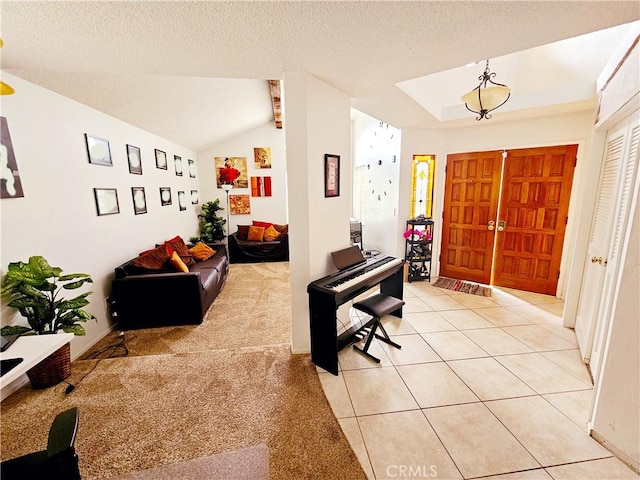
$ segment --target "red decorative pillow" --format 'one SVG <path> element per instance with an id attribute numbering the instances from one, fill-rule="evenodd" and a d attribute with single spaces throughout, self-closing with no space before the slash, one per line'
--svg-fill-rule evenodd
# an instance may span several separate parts
<path id="1" fill-rule="evenodd" d="M 167 252 L 166 247 L 163 245 L 154 249 L 143 252 L 136 258 L 132 262 L 135 266 L 147 269 L 156 270 L 162 270 L 168 268 L 168 263 L 170 256 Z"/>
<path id="2" fill-rule="evenodd" d="M 271 222 L 253 221 L 252 224 L 253 226 L 264 227 L 265 229 L 268 228 L 274 224 Z"/>
<path id="3" fill-rule="evenodd" d="M 166 240 L 165 244 L 171 247 L 180 257 L 183 262 L 188 266 L 195 264 L 195 261 L 184 241 L 179 235 L 167 241 Z"/>
<path id="4" fill-rule="evenodd" d="M 246 241 L 248 239 L 249 225 L 239 225 L 237 226 L 238 230 L 238 235 L 237 235 L 240 240 L 244 240 Z"/>

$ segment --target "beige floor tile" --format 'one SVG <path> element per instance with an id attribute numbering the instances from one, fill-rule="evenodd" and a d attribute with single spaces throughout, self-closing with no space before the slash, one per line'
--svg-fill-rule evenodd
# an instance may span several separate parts
<path id="1" fill-rule="evenodd" d="M 503 355 L 532 352 L 533 350 L 518 340 L 501 329 L 496 327 L 483 329 L 465 330 L 464 334 L 484 350 L 491 355 Z"/>
<path id="2" fill-rule="evenodd" d="M 535 395 L 535 392 L 493 358 L 481 358 L 477 359 L 459 360 L 447 362 L 449 366 L 482 401 L 509 398 L 530 395 Z"/>
<path id="3" fill-rule="evenodd" d="M 511 292 L 507 290 L 500 287 L 492 287 L 492 294 L 491 299 L 497 304 L 503 306 L 520 306 L 529 305 L 526 301 L 518 297 Z"/>
<path id="4" fill-rule="evenodd" d="M 580 390 L 591 388 L 590 384 L 582 381 L 546 358 L 541 353 L 532 353 L 528 354 L 521 354 L 496 357 L 494 358 L 539 394 L 553 393 Z"/>
<path id="5" fill-rule="evenodd" d="M 397 367 L 399 373 L 402 378 L 421 408 L 477 402 L 477 397 L 444 362 L 435 363 L 401 366 Z"/>
<path id="6" fill-rule="evenodd" d="M 591 378 L 587 366 L 583 361 L 579 349 L 574 349 L 570 350 L 563 350 L 548 352 L 542 352 L 543 356 L 575 376 L 586 383 L 592 384 Z"/>
<path id="7" fill-rule="evenodd" d="M 422 301 L 428 305 L 430 309 L 435 311 L 448 310 L 456 310 L 468 308 L 466 307 L 451 296 L 447 295 L 443 296 L 439 296 L 429 297 L 422 298 Z"/>
<path id="8" fill-rule="evenodd" d="M 536 461 L 482 403 L 433 408 L 425 410 L 426 416 L 459 469 L 465 478 L 493 475 L 541 467 Z"/>
<path id="9" fill-rule="evenodd" d="M 448 311 L 444 311 L 438 312 L 441 316 L 457 329 L 460 330 L 486 328 L 494 328 L 494 325 L 479 315 L 471 310 L 450 310 Z"/>
<path id="10" fill-rule="evenodd" d="M 423 363 L 438 362 L 442 360 L 420 335 L 419 334 L 408 335 L 390 336 L 393 341 L 399 344 L 403 348 L 399 349 L 378 340 L 379 344 L 394 365 L 403 365 Z"/>
<path id="11" fill-rule="evenodd" d="M 608 457 L 613 455 L 592 438 L 588 434 L 542 398 L 538 396 L 534 396 L 486 402 L 486 405 L 534 457 L 544 467 L 579 461 Z"/>
<path id="12" fill-rule="evenodd" d="M 324 392 L 336 418 L 353 417 L 355 414 L 342 375 L 335 376 L 330 373 L 319 373 L 319 378 Z"/>
<path id="13" fill-rule="evenodd" d="M 381 368 L 379 369 L 368 369 L 344 371 L 343 375 L 355 413 L 358 416 L 397 411 L 416 409 L 418 405 L 409 391 L 395 368 Z"/>
<path id="14" fill-rule="evenodd" d="M 503 327 L 503 330 L 527 345 L 534 350 L 539 351 L 562 350 L 573 349 L 575 346 L 538 325 L 523 325 L 521 326 L 515 326 Z"/>
<path id="15" fill-rule="evenodd" d="M 375 476 L 373 471 L 367 451 L 360 429 L 357 419 L 354 417 L 348 418 L 337 419 L 350 445 L 357 457 L 364 471 L 367 476 L 368 480 L 375 480 Z"/>
<path id="16" fill-rule="evenodd" d="M 483 477 L 482 480 L 552 480 L 552 477 L 548 475 L 544 469 L 534 469 L 525 471 L 509 473 L 505 474 L 486 477 Z"/>
<path id="17" fill-rule="evenodd" d="M 586 431 L 588 422 L 591 403 L 594 394 L 592 389 L 588 390 L 559 393 L 543 395 L 544 398 L 580 427 Z"/>
<path id="18" fill-rule="evenodd" d="M 368 351 L 380 360 L 379 364 L 355 350 L 352 346 L 344 347 L 338 354 L 339 367 L 341 371 L 372 368 L 380 368 L 392 366 L 392 362 L 387 356 L 379 344 L 377 340 L 373 340 Z M 364 341 L 361 341 L 356 344 L 364 348 Z"/>
<path id="19" fill-rule="evenodd" d="M 605 459 L 595 460 L 547 468 L 547 472 L 556 480 L 636 480 L 640 477 L 627 467 L 619 460 L 615 458 L 607 458 Z"/>
<path id="20" fill-rule="evenodd" d="M 498 306 L 500 307 L 480 308 L 475 308 L 472 310 L 496 326 L 500 327 L 522 325 L 527 325 L 533 323 L 530 319 L 523 317 L 512 311 L 508 307 Z"/>
<path id="21" fill-rule="evenodd" d="M 432 311 L 433 309 L 431 308 L 424 302 L 418 297 L 410 297 L 408 298 L 404 298 L 405 304 L 403 307 L 403 314 L 410 313 L 419 312 Z"/>
<path id="22" fill-rule="evenodd" d="M 469 308 L 494 307 L 498 305 L 489 297 L 485 297 L 480 295 L 468 294 L 465 293 L 454 297 L 455 299 L 466 307 Z"/>
<path id="23" fill-rule="evenodd" d="M 362 417 L 358 419 L 362 433 L 377 479 L 406 478 L 426 478 L 449 479 L 453 480 L 463 478 L 421 411 L 410 411 Z M 409 477 L 409 472 L 415 472 Z"/>
<path id="24" fill-rule="evenodd" d="M 564 327 L 562 325 L 562 321 L 560 320 L 555 324 L 540 324 L 541 327 L 546 330 L 561 338 L 571 344 L 575 347 L 578 347 L 577 336 L 576 338 L 575 330 L 570 328 Z"/>
<path id="25" fill-rule="evenodd" d="M 443 360 L 451 360 L 471 358 L 485 357 L 489 355 L 461 332 L 456 331 L 450 332 L 443 332 L 425 333 L 421 335 Z"/>
<path id="26" fill-rule="evenodd" d="M 560 299 L 552 295 L 549 295 L 532 292 L 524 291 L 520 290 L 510 289 L 510 292 L 516 296 L 532 304 L 561 304 L 564 302 Z"/>
<path id="27" fill-rule="evenodd" d="M 560 325 L 562 324 L 562 317 L 552 313 L 538 305 L 524 304 L 526 305 L 513 306 L 509 306 L 508 310 L 513 312 L 532 321 L 531 323 L 543 324 Z"/>
<path id="28" fill-rule="evenodd" d="M 404 283 L 404 290 L 412 292 L 412 294 L 418 297 L 433 296 L 441 296 L 446 294 L 438 288 L 434 287 L 430 283 L 426 282 L 414 282 L 410 283 Z"/>
<path id="29" fill-rule="evenodd" d="M 457 329 L 450 323 L 438 312 L 420 312 L 418 313 L 408 313 L 403 315 L 403 319 L 408 322 L 414 329 L 417 333 L 424 333 L 442 331 L 453 331 Z"/>
<path id="30" fill-rule="evenodd" d="M 386 315 L 380 320 L 384 328 L 389 335 L 396 335 L 413 334 L 417 333 L 411 324 L 403 318 L 396 317 L 392 315 Z"/>

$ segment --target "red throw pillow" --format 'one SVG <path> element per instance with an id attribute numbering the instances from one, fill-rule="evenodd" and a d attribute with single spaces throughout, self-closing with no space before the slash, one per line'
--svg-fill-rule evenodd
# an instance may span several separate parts
<path id="1" fill-rule="evenodd" d="M 195 264 L 195 261 L 190 253 L 188 248 L 183 240 L 179 235 L 167 241 L 166 240 L 165 244 L 171 247 L 180 257 L 183 262 L 188 266 Z"/>
<path id="2" fill-rule="evenodd" d="M 154 249 L 143 252 L 136 258 L 132 262 L 135 266 L 147 269 L 156 270 L 162 270 L 167 268 L 170 256 L 167 252 L 166 247 L 163 245 Z"/>
<path id="3" fill-rule="evenodd" d="M 273 225 L 273 223 L 271 222 L 253 221 L 252 224 L 254 226 L 263 227 L 266 229 Z"/>

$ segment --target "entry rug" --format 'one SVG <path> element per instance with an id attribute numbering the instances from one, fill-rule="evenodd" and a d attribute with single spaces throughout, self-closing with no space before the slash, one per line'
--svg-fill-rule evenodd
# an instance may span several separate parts
<path id="1" fill-rule="evenodd" d="M 474 283 L 443 277 L 439 277 L 433 284 L 433 286 L 459 292 L 489 297 L 491 296 L 491 288 Z"/>

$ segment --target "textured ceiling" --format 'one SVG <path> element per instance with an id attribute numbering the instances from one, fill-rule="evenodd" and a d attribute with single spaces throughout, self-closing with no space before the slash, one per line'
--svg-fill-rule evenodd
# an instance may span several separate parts
<path id="1" fill-rule="evenodd" d="M 397 83 L 448 70 L 478 59 L 492 58 L 640 19 L 640 8 L 637 1 L 607 2 L 500 1 L 324 2 L 215 2 L 98 2 L 20 2 L 3 0 L 0 7 L 3 40 L 2 69 L 196 150 L 268 121 L 271 114 L 266 79 L 281 79 L 284 72 L 308 72 L 352 97 L 354 106 L 398 127 L 434 125 L 435 118 L 397 87 Z"/>

